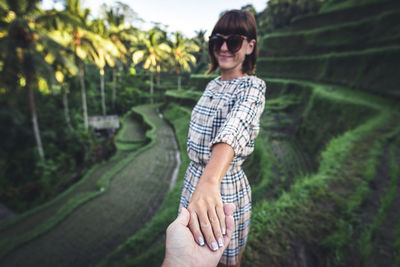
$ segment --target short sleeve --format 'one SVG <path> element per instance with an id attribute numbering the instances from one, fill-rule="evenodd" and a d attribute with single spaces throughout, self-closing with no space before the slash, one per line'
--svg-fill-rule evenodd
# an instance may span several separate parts
<path id="1" fill-rule="evenodd" d="M 265 105 L 265 94 L 266 86 L 264 81 L 259 79 L 256 81 L 249 83 L 247 88 L 245 88 L 238 93 L 237 99 L 233 107 L 227 116 L 225 121 L 218 130 L 216 136 L 211 141 L 209 145 L 210 150 L 214 144 L 223 142 L 231 146 L 234 150 L 235 156 L 247 156 L 245 152 L 248 145 L 257 137 L 259 130 L 259 121 Z"/>

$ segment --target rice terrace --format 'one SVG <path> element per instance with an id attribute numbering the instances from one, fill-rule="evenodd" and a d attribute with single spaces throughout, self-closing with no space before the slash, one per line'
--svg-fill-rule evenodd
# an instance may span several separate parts
<path id="1" fill-rule="evenodd" d="M 155 23 L 152 29 L 144 30 L 125 23 L 135 7 L 119 2 L 112 6 L 102 5 L 104 15 L 94 18 L 79 0 L 66 0 L 63 9 L 42 10 L 38 1 L 14 1 L 0 2 L 0 112 L 2 147 L 0 154 L 0 266 L 161 266 L 165 252 L 165 231 L 177 215 L 184 176 L 189 162 L 186 145 L 191 113 L 209 81 L 217 77 L 217 73 L 204 75 L 208 68 L 208 37 L 205 30 L 199 30 L 192 39 L 179 32 L 168 32 L 165 25 Z M 395 0 L 269 0 L 262 11 L 257 12 L 251 3 L 238 7 L 254 13 L 258 29 L 258 56 L 255 74 L 267 84 L 265 108 L 260 121 L 261 128 L 254 150 L 243 166 L 252 188 L 252 209 L 249 239 L 242 260 L 242 266 L 389 266 L 400 267 L 400 2 Z M 117 115 L 119 120 L 96 126 L 89 119 L 96 116 Z"/>

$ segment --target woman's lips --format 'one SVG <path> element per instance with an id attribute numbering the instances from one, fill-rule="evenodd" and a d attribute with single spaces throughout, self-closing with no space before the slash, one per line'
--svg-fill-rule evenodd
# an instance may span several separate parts
<path id="1" fill-rule="evenodd" d="M 226 55 L 219 55 L 220 59 L 227 59 L 231 57 L 232 56 Z"/>

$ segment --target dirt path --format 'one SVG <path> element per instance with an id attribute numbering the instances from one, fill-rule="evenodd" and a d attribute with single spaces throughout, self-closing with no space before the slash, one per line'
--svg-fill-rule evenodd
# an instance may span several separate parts
<path id="1" fill-rule="evenodd" d="M 3 266 L 92 266 L 99 262 L 103 257 L 113 250 L 128 237 L 133 234 L 145 224 L 156 212 L 167 192 L 172 174 L 176 164 L 174 137 L 173 131 L 167 123 L 158 116 L 157 106 L 145 105 L 137 108 L 146 114 L 148 120 L 156 126 L 156 142 L 153 146 L 137 155 L 134 161 L 126 166 L 111 182 L 106 192 L 81 206 L 54 228 L 28 243 L 24 244 L 9 255 L 0 263 Z"/>

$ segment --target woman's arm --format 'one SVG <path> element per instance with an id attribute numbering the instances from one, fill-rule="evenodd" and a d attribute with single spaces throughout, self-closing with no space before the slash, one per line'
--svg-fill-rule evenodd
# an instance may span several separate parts
<path id="1" fill-rule="evenodd" d="M 193 194 L 187 210 L 190 212 L 190 218 L 189 227 L 195 239 L 200 245 L 204 245 L 204 240 L 214 252 L 220 247 L 223 247 L 223 236 L 226 232 L 225 218 L 220 190 L 220 184 L 234 156 L 234 151 L 231 146 L 225 143 L 218 143 L 213 145 L 210 159 L 203 172 Z"/>

